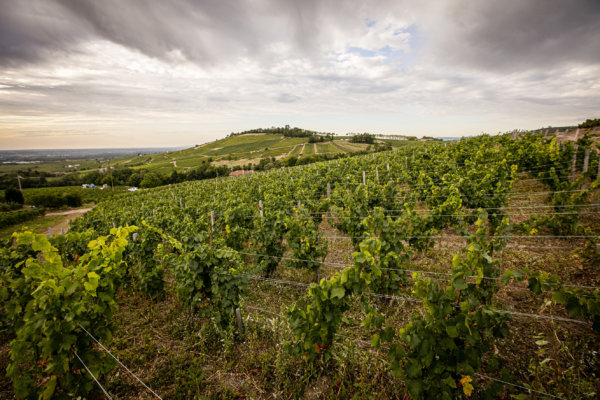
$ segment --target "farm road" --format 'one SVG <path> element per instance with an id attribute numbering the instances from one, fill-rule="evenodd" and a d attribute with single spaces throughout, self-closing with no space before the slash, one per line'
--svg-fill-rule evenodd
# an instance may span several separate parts
<path id="1" fill-rule="evenodd" d="M 66 232 L 69 230 L 68 221 L 72 220 L 80 216 L 93 209 L 93 206 L 88 208 L 82 208 L 65 211 L 59 212 L 53 212 L 45 214 L 45 216 L 65 216 L 65 218 L 60 220 L 59 222 L 52 226 L 51 226 L 53 234 L 58 234 L 61 232 L 61 228 Z M 48 235 L 48 230 L 44 229 L 43 233 Z"/>

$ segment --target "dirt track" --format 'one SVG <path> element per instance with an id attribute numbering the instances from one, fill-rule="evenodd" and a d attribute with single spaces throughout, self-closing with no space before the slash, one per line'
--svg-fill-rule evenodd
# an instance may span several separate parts
<path id="1" fill-rule="evenodd" d="M 61 233 L 61 228 L 65 232 L 67 232 L 69 228 L 69 224 L 68 221 L 72 220 L 80 216 L 93 209 L 93 206 L 88 208 L 82 208 L 59 212 L 51 212 L 44 215 L 49 216 L 65 216 L 65 218 L 61 220 L 57 223 L 51 227 L 53 235 Z M 44 229 L 44 233 L 48 236 L 48 230 Z"/>

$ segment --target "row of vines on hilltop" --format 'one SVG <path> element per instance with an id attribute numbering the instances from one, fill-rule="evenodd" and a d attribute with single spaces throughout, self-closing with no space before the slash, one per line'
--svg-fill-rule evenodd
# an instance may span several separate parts
<path id="1" fill-rule="evenodd" d="M 574 181 L 566 171 L 574 150 L 570 145 L 560 148 L 554 140 L 532 135 L 513 142 L 509 137 L 480 137 L 451 144 L 438 144 L 229 179 L 175 185 L 124 196 L 100 205 L 73 224 L 71 233 L 48 240 L 32 233 L 16 234 L 0 255 L 2 280 L 0 316 L 3 328 L 13 336 L 9 371 L 17 397 L 87 394 L 94 384 L 77 363 L 80 356 L 96 376 L 106 372 L 113 365 L 91 346 L 89 338 L 81 335 L 83 326 L 102 340 L 110 340 L 116 292 L 123 284 L 135 287 L 155 301 L 164 295 L 166 268 L 171 268 L 179 300 L 223 328 L 232 324 L 249 280 L 256 274 L 272 277 L 283 259 L 288 266 L 314 271 L 315 281 L 308 290 L 308 306 L 291 305 L 286 313 L 295 339 L 285 347 L 309 361 L 327 361 L 345 312 L 358 300 L 364 313 L 362 325 L 371 335 L 374 348 L 386 344 L 391 372 L 404 380 L 413 398 L 451 398 L 460 391 L 470 395 L 484 356 L 489 356 L 495 339 L 508 336 L 509 314 L 497 312 L 494 297 L 501 282 L 528 279 L 533 292 L 551 291 L 571 316 L 592 319 L 598 333 L 599 293 L 585 294 L 564 285 L 555 277 L 523 271 L 509 271 L 502 276 L 495 254 L 505 245 L 511 228 L 503 211 L 520 171 L 529 171 L 549 188 L 556 211 L 573 210 L 568 215 L 536 216 L 515 227 L 529 235 L 539 229 L 587 235 L 594 246 L 593 232 L 578 225 L 580 207 L 598 187 L 595 183 L 580 191 L 582 183 L 597 178 L 589 171 Z M 413 254 L 433 246 L 434 238 L 449 227 L 467 238 L 467 255 L 454 257 L 449 286 L 405 272 L 404 265 Z M 414 281 L 414 293 L 426 312 L 414 316 L 408 326 L 398 331 L 374 305 L 372 294 L 396 296 L 410 280 Z M 355 251 L 352 264 L 332 276 L 319 279 L 329 247 L 318 226 L 324 220 L 351 238 Z M 491 384 L 485 389 L 491 393 L 503 387 Z"/>

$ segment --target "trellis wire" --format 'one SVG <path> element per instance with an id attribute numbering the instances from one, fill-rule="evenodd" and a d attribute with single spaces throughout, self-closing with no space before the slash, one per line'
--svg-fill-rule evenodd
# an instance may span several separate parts
<path id="1" fill-rule="evenodd" d="M 512 383 L 495 378 L 484 375 L 479 373 L 475 373 L 475 375 L 485 379 L 496 381 L 500 383 L 516 387 L 522 389 L 526 390 L 529 392 L 533 392 L 546 396 L 562 400 L 567 400 L 563 398 L 555 395 L 554 395 L 543 392 L 520 385 Z"/>
<path id="2" fill-rule="evenodd" d="M 489 309 L 492 311 L 522 317 L 526 317 L 551 320 L 555 321 L 575 323 L 586 325 L 591 325 L 586 321 L 579 320 L 561 317 L 533 314 L 531 313 L 515 312 L 507 310 L 493 309 Z M 239 276 L 245 276 L 251 279 L 277 283 L 302 287 L 310 287 L 310 284 L 300 282 L 281 280 L 271 278 L 259 277 L 255 275 L 251 275 L 239 274 Z M 423 303 L 423 300 L 415 298 L 406 297 L 391 295 L 379 294 L 370 292 L 366 292 L 365 295 L 401 301 L 407 301 L 419 303 Z M 454 307 L 460 307 L 459 305 Z"/>
<path id="3" fill-rule="evenodd" d="M 479 373 L 475 373 L 474 375 L 484 379 L 491 380 L 507 385 L 519 388 L 525 390 L 529 392 L 534 392 L 546 396 L 558 399 L 565 400 L 564 398 L 544 392 L 513 383 L 502 380 Z M 370 342 L 362 339 L 355 338 L 345 335 L 336 332 L 335 336 L 347 339 L 367 346 L 372 347 Z M 281 315 L 272 312 L 261 308 L 249 306 L 244 307 L 255 310 L 261 312 L 274 315 L 281 318 Z"/>
<path id="4" fill-rule="evenodd" d="M 579 190 L 548 191 L 521 192 L 513 191 L 505 192 L 506 195 L 517 195 L 525 197 L 532 195 L 566 193 L 576 193 L 584 191 L 589 189 L 581 189 Z M 393 196 L 385 196 L 369 195 L 368 199 L 394 199 L 417 198 L 444 198 L 449 196 L 447 195 L 429 195 L 423 196 L 415 195 Z M 294 198 L 287 201 L 291 204 L 297 204 L 298 201 L 312 201 L 324 199 L 322 196 L 309 197 Z M 460 194 L 461 199 L 472 199 L 477 197 L 475 196 L 468 196 Z M 494 196 L 498 193 L 483 193 L 479 196 Z M 263 197 L 261 196 L 257 197 L 250 198 L 257 201 Z"/>
<path id="5" fill-rule="evenodd" d="M 80 357 L 77 353 L 78 352 L 73 351 L 74 354 L 84 367 L 85 369 L 93 379 L 103 392 L 108 400 L 112 400 L 112 398 L 106 390 L 100 383 L 94 375 Z"/>
<path id="6" fill-rule="evenodd" d="M 326 265 L 330 265 L 344 267 L 349 267 L 354 264 L 349 263 L 331 262 L 307 259 L 301 259 L 283 256 L 276 256 L 253 253 L 243 252 L 235 250 L 226 250 L 226 251 L 244 255 L 276 259 L 301 262 L 305 262 Z M 440 272 L 397 268 L 381 267 L 382 270 L 390 270 L 402 272 L 417 273 L 436 275 L 452 276 L 452 274 Z M 596 290 L 600 289 L 599 287 L 569 284 L 565 284 L 561 286 L 574 288 Z M 497 278 L 481 276 L 465 275 L 465 278 L 492 280 L 501 280 Z M 524 289 L 514 286 L 506 286 L 513 288 Z M 549 285 L 554 286 L 557 284 L 551 283 L 546 283 Z"/>
<path id="7" fill-rule="evenodd" d="M 98 345 L 114 359 L 132 376 L 156 397 L 161 400 L 163 399 L 156 393 L 139 378 L 126 366 L 103 345 L 86 329 L 79 323 L 79 327 L 87 333 Z"/>

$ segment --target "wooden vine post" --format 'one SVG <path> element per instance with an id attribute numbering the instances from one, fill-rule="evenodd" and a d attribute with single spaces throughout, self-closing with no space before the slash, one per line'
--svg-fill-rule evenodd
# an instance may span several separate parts
<path id="1" fill-rule="evenodd" d="M 589 149 L 585 149 L 584 161 L 583 166 L 583 171 L 584 173 L 588 171 L 589 161 L 590 153 L 590 149 L 588 148 Z"/>
<path id="2" fill-rule="evenodd" d="M 577 155 L 578 145 L 574 145 L 574 150 L 572 162 L 571 174 L 571 178 L 572 182 L 575 178 L 576 164 L 577 159 Z"/>

